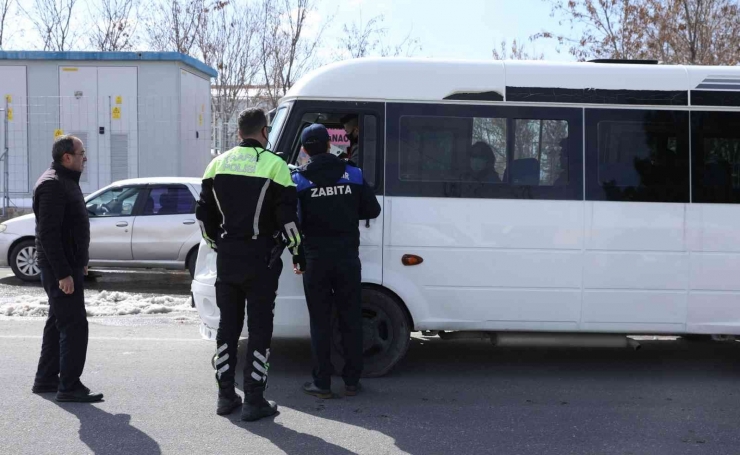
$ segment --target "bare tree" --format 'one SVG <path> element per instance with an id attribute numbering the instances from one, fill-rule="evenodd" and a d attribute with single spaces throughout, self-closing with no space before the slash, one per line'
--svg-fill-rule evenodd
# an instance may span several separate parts
<path id="1" fill-rule="evenodd" d="M 495 60 L 544 60 L 544 54 L 540 53 L 539 55 L 531 54 L 526 50 L 525 46 L 518 43 L 515 38 L 512 42 L 511 47 L 509 48 L 505 39 L 500 44 L 500 49 L 493 48 L 492 55 Z"/>
<path id="2" fill-rule="evenodd" d="M 665 62 L 712 65 L 737 65 L 740 61 L 740 3 L 736 0 L 679 0 L 670 2 L 655 0 L 646 0 L 650 15 L 649 20 L 652 26 L 647 28 L 649 38 L 648 47 L 652 53 Z"/>
<path id="3" fill-rule="evenodd" d="M 316 7 L 315 0 L 263 0 L 261 7 L 261 59 L 262 73 L 266 96 L 273 107 L 277 105 L 278 100 L 291 88 L 295 81 L 308 71 L 317 65 L 315 55 L 320 42 L 322 28 L 313 36 L 308 35 L 306 30 L 307 20 Z"/>
<path id="4" fill-rule="evenodd" d="M 363 23 L 360 13 L 358 22 L 343 25 L 343 34 L 339 44 L 339 52 L 335 57 L 336 59 L 351 58 L 357 58 L 369 56 L 377 52 L 381 56 L 411 56 L 421 49 L 420 40 L 411 36 L 411 32 L 399 43 L 395 45 L 384 44 L 389 30 L 383 26 L 384 16 L 380 15 L 371 18 L 367 23 Z"/>
<path id="5" fill-rule="evenodd" d="M 240 109 L 251 104 L 249 91 L 260 71 L 260 37 L 258 32 L 260 24 L 256 9 L 241 3 L 233 3 L 219 2 L 210 9 L 208 14 L 202 16 L 197 41 L 204 63 L 219 70 L 213 89 L 212 107 L 216 117 L 216 123 L 221 126 L 220 132 L 221 136 L 220 141 L 222 150 L 229 146 L 228 140 L 235 140 L 235 128 L 232 123 Z"/>
<path id="6" fill-rule="evenodd" d="M 384 18 L 380 15 L 373 17 L 364 25 L 360 14 L 358 23 L 346 24 L 343 25 L 343 34 L 340 40 L 339 47 L 341 54 L 345 54 L 350 58 L 359 58 L 367 56 L 376 49 L 381 46 L 381 38 L 385 36 L 387 29 L 382 26 Z M 343 58 L 340 54 L 339 58 Z"/>
<path id="7" fill-rule="evenodd" d="M 148 42 L 151 48 L 158 51 L 173 51 L 188 55 L 192 55 L 198 38 L 198 25 L 202 23 L 204 14 L 208 12 L 205 0 L 150 0 L 148 7 L 149 13 L 147 19 L 147 34 Z"/>
<path id="8" fill-rule="evenodd" d="M 29 18 L 42 41 L 44 50 L 51 51 L 67 51 L 74 47 L 78 35 L 72 25 L 73 15 L 77 0 L 33 0 L 32 9 L 26 9 L 27 5 L 19 5 L 25 15 Z"/>
<path id="9" fill-rule="evenodd" d="M 6 33 L 6 20 L 13 4 L 13 0 L 0 0 L 0 49 L 2 49 L 4 44 L 4 40 Z"/>
<path id="10" fill-rule="evenodd" d="M 737 0 L 570 0 L 566 3 L 560 0 L 543 0 L 552 4 L 552 17 L 558 16 L 560 25 L 566 24 L 570 25 L 570 35 L 557 35 L 549 31 L 544 31 L 533 36 L 532 39 L 555 39 L 562 45 L 570 45 L 568 52 L 580 60 L 595 58 L 633 59 L 659 59 L 669 63 L 710 64 L 727 64 L 734 65 L 740 63 L 740 6 Z"/>
<path id="11" fill-rule="evenodd" d="M 90 45 L 100 51 L 119 51 L 130 50 L 134 44 L 134 35 L 136 27 L 136 0 L 93 0 L 95 11 L 91 11 L 92 25 L 89 37 Z"/>
<path id="12" fill-rule="evenodd" d="M 381 56 L 385 57 L 389 56 L 400 57 L 398 56 L 412 57 L 422 50 L 422 46 L 418 37 L 412 37 L 412 32 L 411 29 L 402 41 L 395 45 L 387 45 L 382 48 L 381 52 Z"/>
<path id="13" fill-rule="evenodd" d="M 572 33 L 580 30 L 580 36 L 556 35 L 546 30 L 535 35 L 531 39 L 554 38 L 562 45 L 569 44 L 569 53 L 580 60 L 585 60 L 589 58 L 607 58 L 628 59 L 645 58 L 645 31 L 642 27 L 647 16 L 647 11 L 642 0 L 570 0 L 566 2 L 558 0 L 543 0 L 552 4 L 551 16 L 559 19 L 559 25 L 568 24 Z"/>

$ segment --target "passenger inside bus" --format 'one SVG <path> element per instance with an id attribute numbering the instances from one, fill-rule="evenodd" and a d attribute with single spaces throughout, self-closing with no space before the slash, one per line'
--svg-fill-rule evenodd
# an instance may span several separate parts
<path id="1" fill-rule="evenodd" d="M 360 133 L 358 115 L 354 114 L 348 114 L 340 120 L 346 133 L 349 144 L 347 147 L 346 158 L 352 161 L 359 166 L 360 162 L 359 131 Z"/>
<path id="2" fill-rule="evenodd" d="M 359 141 L 359 126 L 358 115 L 353 113 L 349 114 L 329 113 L 312 113 L 303 115 L 302 122 L 302 126 L 298 129 L 301 131 L 310 124 L 315 123 L 321 124 L 325 126 L 331 135 L 331 147 L 330 152 L 342 159 L 349 160 L 353 162 L 357 167 L 361 166 L 360 158 L 361 160 Z M 295 144 L 299 149 L 295 166 L 301 166 L 307 163 L 310 158 L 300 148 L 300 144 Z"/>
<path id="3" fill-rule="evenodd" d="M 496 171 L 495 167 L 496 163 L 496 157 L 491 147 L 486 142 L 478 141 L 471 148 L 469 155 L 469 171 L 464 175 L 464 179 L 468 181 L 484 183 L 501 183 L 500 177 Z"/>

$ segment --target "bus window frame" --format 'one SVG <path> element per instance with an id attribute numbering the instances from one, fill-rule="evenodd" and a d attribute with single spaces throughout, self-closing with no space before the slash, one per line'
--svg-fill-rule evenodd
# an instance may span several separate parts
<path id="1" fill-rule="evenodd" d="M 387 196 L 461 198 L 561 200 L 574 201 L 582 201 L 584 197 L 583 178 L 583 108 L 578 107 L 523 106 L 456 104 L 409 103 L 388 103 L 386 115 L 386 157 L 385 164 L 386 192 Z M 556 186 L 513 185 L 508 182 L 496 183 L 485 189 L 484 195 L 473 195 L 465 189 L 469 182 L 404 181 L 400 179 L 401 172 L 400 167 L 400 132 L 402 116 L 458 117 L 475 118 L 503 118 L 508 120 L 566 120 L 568 124 L 568 181 L 566 185 Z M 507 168 L 509 168 L 513 143 L 509 138 L 507 142 Z M 510 128 L 506 131 L 509 136 L 513 133 Z"/>
<path id="2" fill-rule="evenodd" d="M 277 151 L 287 157 L 288 163 L 292 165 L 296 162 L 300 148 L 300 136 L 299 132 L 304 114 L 328 112 L 339 114 L 350 114 L 354 113 L 359 115 L 360 135 L 359 139 L 360 147 L 364 144 L 364 137 L 363 128 L 365 115 L 373 115 L 376 119 L 376 146 L 375 175 L 373 189 L 376 195 L 383 195 L 385 190 L 384 186 L 385 134 L 385 103 L 378 102 L 335 101 L 315 100 L 295 100 L 283 129 L 282 138 Z M 286 136 L 286 131 L 293 131 L 294 137 Z M 356 163 L 359 167 L 362 163 Z"/>

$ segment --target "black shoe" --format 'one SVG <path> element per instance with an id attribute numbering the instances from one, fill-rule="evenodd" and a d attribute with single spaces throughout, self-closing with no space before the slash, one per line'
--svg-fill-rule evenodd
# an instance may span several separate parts
<path id="1" fill-rule="evenodd" d="M 35 383 L 32 387 L 32 393 L 38 394 L 49 393 L 54 393 L 58 392 L 58 384 L 39 384 Z"/>
<path id="2" fill-rule="evenodd" d="M 329 399 L 333 397 L 331 389 L 322 389 L 316 386 L 314 382 L 306 382 L 302 388 L 305 393 L 322 399 Z"/>
<path id="3" fill-rule="evenodd" d="M 356 396 L 362 389 L 362 387 L 360 383 L 359 383 L 355 385 L 345 385 L 345 396 Z"/>
<path id="4" fill-rule="evenodd" d="M 79 386 L 75 390 L 68 392 L 57 392 L 56 399 L 57 402 L 77 402 L 90 403 L 102 401 L 103 397 L 103 393 L 91 393 L 90 389 L 79 383 Z"/>
<path id="5" fill-rule="evenodd" d="M 275 402 L 266 400 L 263 398 L 264 387 L 249 391 L 245 391 L 245 401 L 242 408 L 241 419 L 243 421 L 255 421 L 265 417 L 268 417 L 276 414 L 278 408 Z"/>
<path id="6" fill-rule="evenodd" d="M 217 403 L 217 409 L 216 413 L 221 416 L 230 414 L 237 408 L 242 405 L 242 399 L 233 389 L 225 392 L 219 392 Z"/>

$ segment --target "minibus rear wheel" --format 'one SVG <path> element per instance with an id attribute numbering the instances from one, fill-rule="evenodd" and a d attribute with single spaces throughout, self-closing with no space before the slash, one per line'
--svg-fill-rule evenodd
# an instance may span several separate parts
<path id="1" fill-rule="evenodd" d="M 364 287 L 362 291 L 363 337 L 364 367 L 362 377 L 379 377 L 386 374 L 403 358 L 407 351 L 410 343 L 411 324 L 404 310 L 396 299 L 379 289 L 368 287 Z M 337 317 L 335 312 L 333 319 L 332 328 L 333 332 L 332 353 L 332 361 L 336 374 L 341 376 L 344 361 L 342 355 L 343 351 Z"/>

